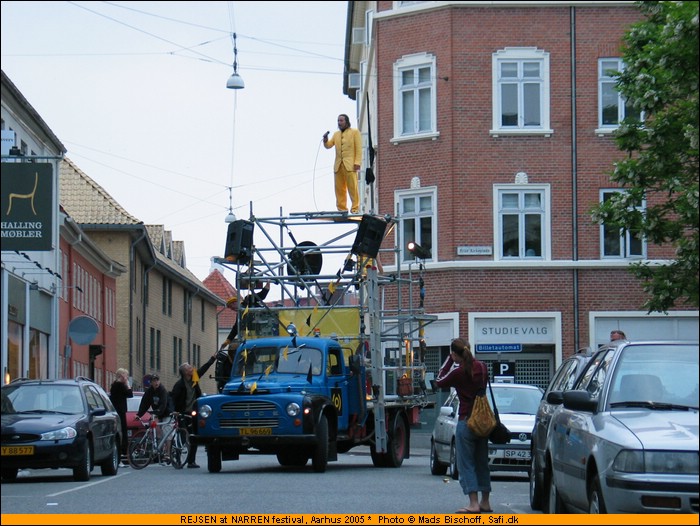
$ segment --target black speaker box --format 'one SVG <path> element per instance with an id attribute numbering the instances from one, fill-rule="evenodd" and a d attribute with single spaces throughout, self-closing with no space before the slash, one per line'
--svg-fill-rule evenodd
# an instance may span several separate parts
<path id="1" fill-rule="evenodd" d="M 355 240 L 352 247 L 351 253 L 365 257 L 376 258 L 378 254 L 384 235 L 388 223 L 383 219 L 368 214 L 364 214 L 360 223 Z"/>
<path id="2" fill-rule="evenodd" d="M 249 262 L 252 256 L 253 239 L 254 223 L 244 220 L 238 220 L 229 224 L 228 229 L 224 257 L 227 260 L 241 264 L 245 264 Z"/>

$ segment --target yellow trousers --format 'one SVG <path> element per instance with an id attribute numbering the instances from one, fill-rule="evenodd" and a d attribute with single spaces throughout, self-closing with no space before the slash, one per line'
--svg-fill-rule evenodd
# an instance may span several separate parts
<path id="1" fill-rule="evenodd" d="M 359 213 L 359 201 L 358 178 L 357 172 L 346 170 L 342 162 L 334 178 L 335 185 L 336 205 L 338 211 L 348 211 L 347 202 L 347 194 L 350 193 L 351 203 L 351 213 Z"/>

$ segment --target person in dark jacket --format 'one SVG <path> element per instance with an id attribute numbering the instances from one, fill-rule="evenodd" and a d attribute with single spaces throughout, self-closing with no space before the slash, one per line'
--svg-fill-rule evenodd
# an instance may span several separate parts
<path id="1" fill-rule="evenodd" d="M 168 392 L 164 385 L 161 384 L 159 374 L 153 372 L 150 376 L 150 385 L 145 391 L 140 403 L 137 415 L 139 419 L 148 411 L 152 411 L 159 421 L 163 421 L 169 417 L 171 410 L 168 403 Z"/>
<path id="2" fill-rule="evenodd" d="M 205 374 L 206 372 L 216 360 L 216 353 L 203 365 L 195 371 L 194 367 L 188 363 L 183 363 L 179 368 L 180 378 L 173 387 L 171 394 L 175 411 L 182 414 L 190 414 L 194 408 L 196 400 L 203 395 L 199 383 L 199 378 Z M 200 466 L 195 462 L 197 449 L 197 445 L 190 444 L 188 453 L 187 462 L 188 468 L 199 468 Z M 193 420 L 188 420 L 188 429 L 191 434 L 195 432 Z"/>
<path id="3" fill-rule="evenodd" d="M 123 368 L 119 368 L 116 372 L 116 377 L 110 388 L 110 399 L 116 410 L 120 418 L 122 430 L 120 449 L 121 455 L 122 465 L 127 466 L 129 465 L 126 459 L 128 443 L 126 415 L 127 411 L 127 398 L 133 398 L 133 391 L 129 381 L 129 372 Z"/>

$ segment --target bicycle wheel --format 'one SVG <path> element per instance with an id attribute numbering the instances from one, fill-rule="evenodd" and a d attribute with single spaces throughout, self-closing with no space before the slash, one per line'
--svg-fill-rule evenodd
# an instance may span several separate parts
<path id="1" fill-rule="evenodd" d="M 143 469 L 151 462 L 153 451 L 152 437 L 150 432 L 143 431 L 134 436 L 128 446 L 127 457 L 129 464 L 135 469 Z"/>
<path id="2" fill-rule="evenodd" d="M 182 469 L 186 461 L 189 451 L 189 432 L 183 428 L 178 428 L 175 432 L 171 444 L 171 461 L 173 466 L 177 469 Z"/>

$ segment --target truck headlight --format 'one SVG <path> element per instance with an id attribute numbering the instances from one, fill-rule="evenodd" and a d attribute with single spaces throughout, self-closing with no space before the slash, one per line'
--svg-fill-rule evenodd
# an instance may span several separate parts
<path id="1" fill-rule="evenodd" d="M 299 415 L 301 408 L 296 402 L 292 402 L 287 405 L 286 410 L 287 414 L 291 417 L 295 417 Z"/>
<path id="2" fill-rule="evenodd" d="M 200 407 L 198 411 L 199 417 L 205 419 L 212 415 L 212 409 L 209 405 L 205 404 Z"/>

